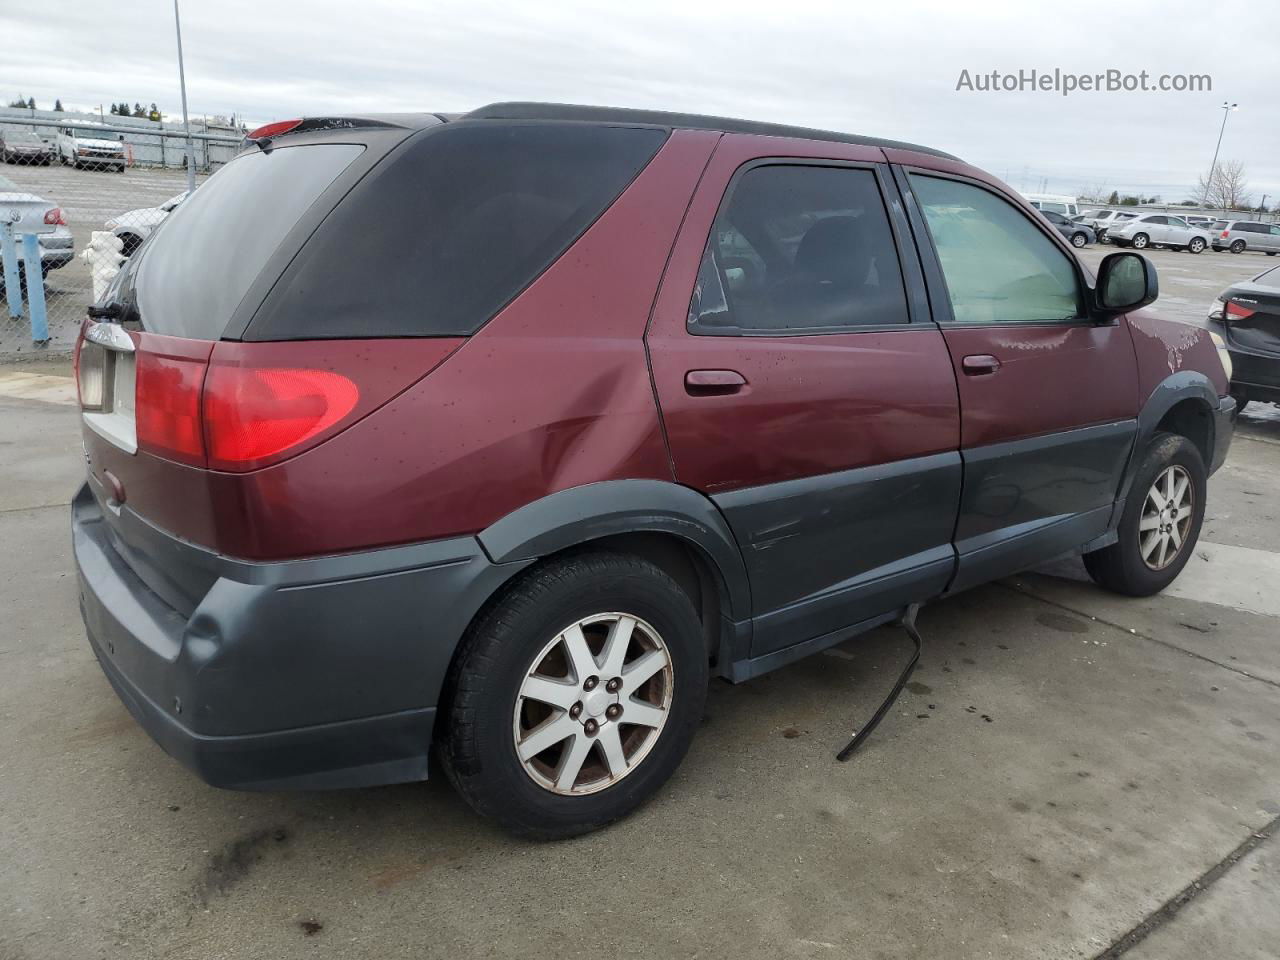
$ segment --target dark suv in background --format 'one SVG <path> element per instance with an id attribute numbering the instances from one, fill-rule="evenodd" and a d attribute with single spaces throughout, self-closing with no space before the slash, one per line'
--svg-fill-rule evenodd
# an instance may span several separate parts
<path id="1" fill-rule="evenodd" d="M 1101 585 L 1136 596 L 1158 592 L 1182 570 L 1202 525 L 1208 475 L 1224 461 L 1234 403 L 1211 335 L 1140 310 L 1157 296 L 1154 268 L 1136 252 L 1109 255 L 1095 282 L 1063 237 L 1008 187 L 954 157 L 924 147 L 820 131 L 697 116 L 537 104 L 497 104 L 466 115 L 306 119 L 255 130 L 240 154 L 164 221 L 85 322 L 76 360 L 89 475 L 72 508 L 84 623 L 106 675 L 136 718 L 166 750 L 217 786 L 259 789 L 346 787 L 425 779 L 433 743 L 442 768 L 472 807 L 525 834 L 551 838 L 585 831 L 630 812 L 671 776 L 699 724 L 709 676 L 741 682 L 901 616 L 905 609 L 1077 550 Z"/>

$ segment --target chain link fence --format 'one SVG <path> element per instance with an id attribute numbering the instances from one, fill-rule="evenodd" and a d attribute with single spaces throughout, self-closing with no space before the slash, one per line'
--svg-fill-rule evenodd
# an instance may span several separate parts
<path id="1" fill-rule="evenodd" d="M 99 296 L 112 276 L 186 196 L 185 132 L 156 130 L 116 132 L 108 125 L 91 126 L 82 121 L 51 124 L 36 119 L 0 117 L 0 261 L 0 357 L 70 352 L 87 307 Z M 241 141 L 232 135 L 194 135 L 197 185 L 236 152 Z M 40 283 L 33 287 L 38 262 Z M 35 246 L 23 238 L 33 233 Z"/>

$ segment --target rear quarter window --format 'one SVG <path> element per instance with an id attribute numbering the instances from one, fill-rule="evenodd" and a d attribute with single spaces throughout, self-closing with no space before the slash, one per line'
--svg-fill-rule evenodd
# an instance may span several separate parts
<path id="1" fill-rule="evenodd" d="M 432 129 L 407 141 L 357 185 L 320 226 L 250 324 L 247 340 L 436 336 L 464 336 L 474 333 L 543 272 L 603 213 L 657 152 L 667 137 L 666 130 L 572 123 L 463 121 Z"/>

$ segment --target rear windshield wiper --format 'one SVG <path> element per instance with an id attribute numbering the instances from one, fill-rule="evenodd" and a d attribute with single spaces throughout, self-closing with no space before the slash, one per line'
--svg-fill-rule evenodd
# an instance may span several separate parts
<path id="1" fill-rule="evenodd" d="M 87 308 L 88 317 L 93 320 L 121 321 L 125 314 L 124 305 L 118 302 L 111 302 L 103 306 L 91 305 Z"/>

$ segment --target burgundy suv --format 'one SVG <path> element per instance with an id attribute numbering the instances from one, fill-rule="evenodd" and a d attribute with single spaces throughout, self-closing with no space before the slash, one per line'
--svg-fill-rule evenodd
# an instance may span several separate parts
<path id="1" fill-rule="evenodd" d="M 465 114 L 311 119 L 263 128 L 151 236 L 85 323 L 76 358 L 88 476 L 73 505 L 74 546 L 88 637 L 111 684 L 161 746 L 216 786 L 257 789 L 353 787 L 426 778 L 430 750 L 471 806 L 523 834 L 553 838 L 591 829 L 632 811 L 673 773 L 699 724 L 709 677 L 743 681 L 898 617 L 906 609 L 1076 550 L 1102 586 L 1135 596 L 1158 592 L 1182 570 L 1201 528 L 1208 476 L 1226 457 L 1234 402 L 1210 333 L 1138 311 L 1158 294 L 1153 267 L 1135 252 L 1107 256 L 1095 281 L 1055 229 L 1001 182 L 943 152 L 889 141 L 717 118 L 572 106 L 503 103 Z"/>

